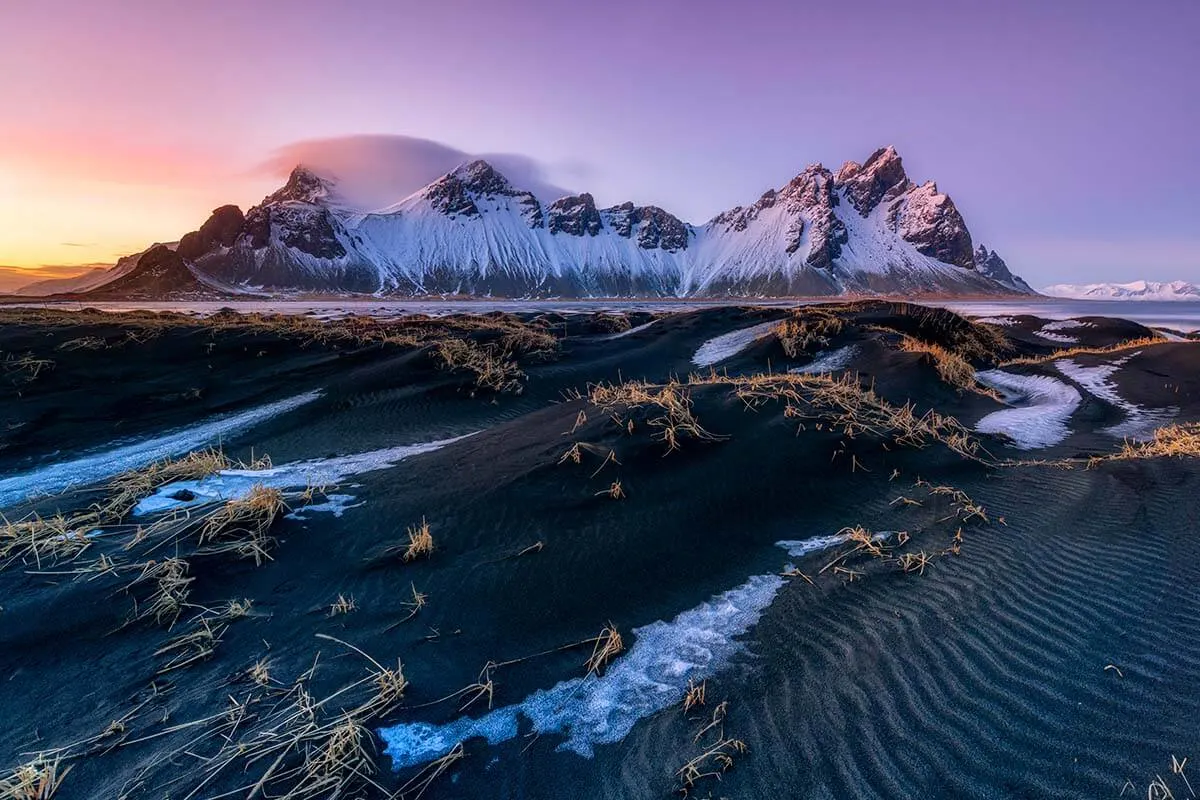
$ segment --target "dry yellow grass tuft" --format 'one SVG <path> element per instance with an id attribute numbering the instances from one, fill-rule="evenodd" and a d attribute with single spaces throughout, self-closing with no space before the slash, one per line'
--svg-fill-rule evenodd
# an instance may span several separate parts
<path id="1" fill-rule="evenodd" d="M 249 464 L 240 464 L 233 461 L 218 449 L 205 449 L 191 452 L 179 458 L 165 459 L 151 464 L 141 469 L 127 471 L 114 478 L 107 486 L 109 496 L 95 509 L 103 522 L 123 519 L 137 503 L 161 486 L 176 481 L 199 480 L 235 466 L 252 469 L 262 469 L 270 466 L 269 457 Z"/>
<path id="2" fill-rule="evenodd" d="M 975 379 L 975 369 L 967 360 L 957 353 L 937 344 L 928 343 L 906 335 L 901 341 L 901 351 L 923 354 L 931 359 L 939 375 L 944 382 L 959 389 L 973 392 L 990 397 L 999 401 L 1001 397 L 996 391 L 982 386 Z"/>
<path id="3" fill-rule="evenodd" d="M 817 306 L 794 310 L 790 318 L 786 319 L 774 328 L 775 335 L 789 358 L 795 358 L 802 353 L 828 345 L 831 338 L 841 332 L 846 324 L 845 318 L 835 310 Z"/>
<path id="4" fill-rule="evenodd" d="M 7 376 L 14 385 L 26 384 L 35 381 L 43 372 L 52 370 L 56 363 L 50 359 L 36 357 L 32 352 L 19 356 L 8 352 L 0 362 L 0 371 Z"/>
<path id="5" fill-rule="evenodd" d="M 428 557 L 432 554 L 434 547 L 434 541 L 428 524 L 423 516 L 420 525 L 407 528 L 408 542 L 402 557 L 403 561 L 410 562 L 422 557 Z"/>
<path id="6" fill-rule="evenodd" d="M 1138 442 L 1126 441 L 1120 451 L 1105 457 L 1101 457 L 1097 460 L 1120 460 L 1162 457 L 1193 457 L 1200 456 L 1200 423 L 1190 423 L 1172 424 L 1157 428 L 1150 439 Z"/>
<path id="7" fill-rule="evenodd" d="M 873 390 L 862 387 L 856 377 L 848 375 L 841 376 L 790 374 L 761 374 L 735 378 L 712 376 L 692 379 L 697 383 L 730 385 L 737 396 L 753 409 L 768 401 L 784 402 L 784 416 L 802 420 L 817 420 L 820 425 L 827 424 L 849 438 L 862 434 L 868 434 L 906 446 L 920 448 L 937 441 L 964 458 L 984 462 L 985 456 L 978 442 L 965 427 L 954 418 L 931 410 L 919 415 L 911 404 L 894 406 L 877 395 Z"/>
<path id="8" fill-rule="evenodd" d="M 480 345 L 472 340 L 451 338 L 437 341 L 432 352 L 435 359 L 447 370 L 461 370 L 473 374 L 476 387 L 500 393 L 520 394 L 523 389 L 522 381 L 526 376 L 507 350 L 494 344 Z"/>
<path id="9" fill-rule="evenodd" d="M 609 661 L 624 650 L 624 645 L 622 637 L 614 625 L 610 621 L 595 639 L 591 640 L 594 644 L 592 652 L 585 665 L 589 674 L 600 675 Z"/>
<path id="10" fill-rule="evenodd" d="M 596 493 L 596 496 L 604 495 L 612 499 L 624 499 L 627 495 L 619 479 L 613 481 L 609 487 Z"/>
<path id="11" fill-rule="evenodd" d="M 704 429 L 693 414 L 690 393 L 687 387 L 674 379 L 665 384 L 657 385 L 641 381 L 631 381 L 619 384 L 597 384 L 589 387 L 588 400 L 608 414 L 620 409 L 657 408 L 662 414 L 647 419 L 647 424 L 655 430 L 654 437 L 666 443 L 668 453 L 678 450 L 683 439 L 708 440 L 717 440 L 721 438 Z"/>
<path id="12" fill-rule="evenodd" d="M 695 707 L 704 706 L 706 698 L 706 681 L 703 680 L 697 685 L 692 678 L 688 680 L 688 687 L 683 700 L 683 710 L 685 714 Z"/>
<path id="13" fill-rule="evenodd" d="M 228 501 L 207 515 L 198 535 L 199 555 L 232 553 L 242 558 L 253 558 L 257 566 L 270 558 L 267 551 L 270 544 L 268 531 L 280 514 L 288 508 L 279 489 L 258 484 L 254 486 L 246 496 Z"/>
<path id="14" fill-rule="evenodd" d="M 155 652 L 155 656 L 167 656 L 167 660 L 156 673 L 163 674 L 187 667 L 211 657 L 220 643 L 227 625 L 201 617 L 191 622 L 191 630 L 170 640 Z"/>
<path id="15" fill-rule="evenodd" d="M 38 755 L 30 761 L 15 768 L 11 773 L 0 779 L 0 800 L 51 800 L 57 792 L 71 767 L 62 768 L 60 756 L 51 759 L 47 756 Z"/>
<path id="16" fill-rule="evenodd" d="M 16 561 L 34 562 L 40 570 L 45 563 L 55 564 L 74 559 L 90 547 L 93 541 L 89 535 L 94 519 L 88 515 L 68 518 L 58 514 L 46 518 L 34 514 L 15 522 L 0 517 L 0 570 Z"/>
<path id="17" fill-rule="evenodd" d="M 1039 364 L 1080 355 L 1101 355 L 1119 352 L 1126 350 L 1162 344 L 1170 341 L 1160 334 L 1128 340 L 1104 347 L 1093 347 L 1079 346 L 1057 350 L 1049 354 L 1040 356 L 1027 356 L 1009 360 L 999 364 L 1003 367 L 1026 364 Z"/>
<path id="18" fill-rule="evenodd" d="M 190 586 L 195 578 L 188 577 L 189 565 L 183 558 L 173 557 L 158 561 L 152 560 L 144 563 L 140 573 L 126 589 L 149 583 L 153 587 L 146 603 L 140 607 L 135 604 L 134 620 L 154 618 L 155 623 L 173 625 L 190 597 Z"/>

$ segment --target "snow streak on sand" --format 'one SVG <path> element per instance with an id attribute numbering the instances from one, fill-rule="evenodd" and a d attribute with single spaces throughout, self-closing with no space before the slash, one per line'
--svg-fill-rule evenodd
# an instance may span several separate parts
<path id="1" fill-rule="evenodd" d="M 0 508 L 23 502 L 35 496 L 60 493 L 72 488 L 94 484 L 128 470 L 139 468 L 160 460 L 181 455 L 200 448 L 218 443 L 223 438 L 237 434 L 261 422 L 314 401 L 321 395 L 321 391 L 312 391 L 301 395 L 238 413 L 221 416 L 201 424 L 177 430 L 156 438 L 135 442 L 68 461 L 45 466 L 21 475 L 0 479 Z"/>
<path id="2" fill-rule="evenodd" d="M 757 340 L 766 336 L 780 323 L 778 319 L 718 336 L 703 343 L 693 356 L 692 361 L 696 366 L 703 367 L 711 366 L 735 355 L 745 349 Z"/>
<path id="3" fill-rule="evenodd" d="M 1017 321 L 1014 317 L 1008 316 L 996 316 L 994 317 L 983 317 L 975 318 L 973 322 L 984 324 L 989 324 L 1004 327 L 1015 325 Z"/>
<path id="4" fill-rule="evenodd" d="M 260 470 L 225 470 L 197 481 L 178 481 L 162 486 L 153 494 L 143 499 L 132 511 L 135 516 L 175 510 L 214 502 L 231 500 L 246 496 L 252 488 L 259 485 L 283 490 L 336 485 L 356 475 L 390 468 L 412 456 L 437 450 L 467 437 L 463 436 L 450 439 L 400 446 L 344 456 L 293 462 Z M 318 511 L 329 511 L 339 517 L 355 497 L 348 495 L 327 495 L 324 503 L 311 505 L 298 510 L 298 515 Z"/>
<path id="5" fill-rule="evenodd" d="M 1052 342 L 1066 344 L 1075 344 L 1080 341 L 1077 337 L 1061 334 L 1060 331 L 1072 330 L 1089 327 L 1093 327 L 1092 323 L 1084 322 L 1072 319 L 1065 319 L 1046 323 L 1033 334 L 1039 337 Z"/>
<path id="6" fill-rule="evenodd" d="M 809 364 L 799 367 L 788 369 L 789 373 L 798 374 L 823 374 L 838 371 L 847 368 L 857 351 L 857 346 L 849 345 L 832 351 L 818 353 Z"/>
<path id="7" fill-rule="evenodd" d="M 601 340 L 611 340 L 620 339 L 643 331 L 649 328 L 659 321 L 657 318 L 645 323 L 623 331 L 603 336 Z"/>
<path id="8" fill-rule="evenodd" d="M 1151 410 L 1130 402 L 1120 396 L 1115 383 L 1109 379 L 1136 353 L 1109 363 L 1086 367 L 1073 360 L 1063 359 L 1053 362 L 1060 372 L 1080 385 L 1089 393 L 1123 411 L 1127 416 L 1125 421 L 1103 430 L 1106 434 L 1119 438 L 1146 439 L 1153 433 L 1154 429 L 1166 423 L 1178 413 L 1178 408 L 1172 407 Z"/>
<path id="9" fill-rule="evenodd" d="M 1001 370 L 989 370 L 976 373 L 976 379 L 982 384 L 998 391 L 1004 396 L 1005 402 L 1014 407 L 994 412 L 981 419 L 974 428 L 979 432 L 1009 435 L 1019 449 L 1034 449 L 1051 446 L 1064 440 L 1071 433 L 1067 423 L 1083 399 L 1075 388 L 1049 376 L 1031 376 L 1008 373 Z"/>
<path id="10" fill-rule="evenodd" d="M 785 582 L 778 574 L 752 576 L 746 583 L 679 614 L 670 622 L 658 621 L 634 630 L 635 644 L 601 676 L 590 675 L 562 682 L 549 689 L 536 692 L 518 704 L 498 708 L 479 718 L 461 717 L 446 724 L 404 723 L 379 730 L 395 769 L 419 766 L 447 754 L 455 745 L 479 737 L 493 745 L 516 738 L 522 717 L 538 735 L 552 734 L 564 737 L 558 749 L 590 758 L 596 745 L 619 742 L 642 719 L 682 701 L 690 680 L 699 681 L 712 676 L 746 648 L 736 639 L 752 629 Z M 777 543 L 795 557 L 832 547 L 846 540 L 844 534 Z"/>

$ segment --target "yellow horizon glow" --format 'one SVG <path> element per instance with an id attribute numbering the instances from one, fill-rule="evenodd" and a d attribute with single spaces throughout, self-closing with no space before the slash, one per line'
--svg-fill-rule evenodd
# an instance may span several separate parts
<path id="1" fill-rule="evenodd" d="M 68 274 L 61 269 L 77 266 L 80 273 L 98 264 L 114 264 L 120 257 L 141 251 L 157 242 L 170 242 L 199 227 L 214 207 L 229 201 L 230 188 L 141 182 L 126 183 L 17 164 L 0 158 L 0 265 L 29 271 L 32 276 L 45 267 L 56 267 L 55 277 Z"/>

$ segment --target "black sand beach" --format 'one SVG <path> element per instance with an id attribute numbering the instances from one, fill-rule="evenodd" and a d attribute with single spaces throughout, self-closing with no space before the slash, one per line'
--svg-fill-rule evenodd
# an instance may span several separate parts
<path id="1" fill-rule="evenodd" d="M 61 798 L 373 797 L 447 798 L 840 797 L 1090 798 L 1189 795 L 1187 758 L 1200 754 L 1200 544 L 1195 537 L 1200 511 L 1200 349 L 1132 322 L 1098 317 L 1055 323 L 1025 315 L 981 325 L 941 309 L 874 301 L 803 308 L 724 307 L 663 314 L 507 313 L 427 319 L 325 321 L 221 313 L 217 317 L 0 309 L 0 506 L 10 524 L 0 530 L 0 768 L 55 769 Z M 112 505 L 118 476 L 219 444 L 225 458 L 252 468 L 140 482 L 140 496 Z M 223 525 L 211 521 L 255 486 L 277 490 L 288 509 Z M 174 606 L 161 613 L 163 565 L 175 561 Z M 405 552 L 424 522 L 433 552 Z"/>

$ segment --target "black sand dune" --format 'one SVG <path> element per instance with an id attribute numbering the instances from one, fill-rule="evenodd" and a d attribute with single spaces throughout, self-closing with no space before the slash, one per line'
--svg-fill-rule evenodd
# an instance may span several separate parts
<path id="1" fill-rule="evenodd" d="M 292 503 L 304 519 L 276 518 L 264 564 L 144 530 L 155 518 L 123 518 L 73 558 L 33 558 L 9 530 L 0 578 L 1 764 L 14 767 L 35 757 L 70 768 L 54 797 L 418 796 L 433 798 L 694 797 L 1096 797 L 1143 796 L 1158 775 L 1178 798 L 1190 795 L 1171 763 L 1199 750 L 1200 610 L 1196 455 L 1104 459 L 1125 445 L 1111 430 L 1144 410 L 1159 427 L 1199 419 L 1196 352 L 1190 343 L 1119 344 L 1151 335 L 1139 325 L 1096 319 L 1070 330 L 1074 345 L 1035 338 L 1046 322 L 1023 318 L 1011 328 L 980 328 L 947 312 L 876 301 L 804 311 L 726 307 L 650 318 L 526 315 L 411 323 L 383 332 L 364 321 L 347 334 L 317 339 L 306 325 L 4 312 L 0 346 L 12 363 L 54 360 L 52 369 L 10 368 L 0 401 L 7 428 L 0 453 L 0 495 L 26 477 L 84 454 L 319 390 L 320 398 L 221 438 L 229 456 L 270 455 L 276 466 L 471 435 L 439 449 L 360 471 Z M 1081 395 L 1058 441 L 1022 450 L 1023 418 L 1008 438 L 969 430 L 1006 406 L 976 386 L 954 384 L 962 366 L 1054 382 Z M 303 782 L 330 743 L 319 731 L 270 750 L 297 729 L 281 722 L 301 682 L 318 727 L 352 719 L 374 756 L 343 784 Z M 174 620 L 129 619 L 151 600 L 145 565 L 178 556 L 188 561 L 188 604 Z M 402 743 L 448 736 L 436 755 L 456 754 L 454 728 L 468 718 L 493 720 L 494 744 L 472 737 L 441 775 L 418 763 L 391 770 Z M 522 374 L 497 392 L 477 373 L 434 356 L 451 339 L 509 354 Z M 100 477 L 62 497 L 34 497 L 4 509 L 7 518 L 77 511 L 107 496 Z M 400 659 L 408 685 L 401 700 L 360 713 L 375 689 L 363 677 Z M 161 649 L 201 623 L 220 627 L 213 651 L 163 673 L 186 648 Z M 729 348 L 704 369 L 693 362 L 706 342 L 756 326 L 765 333 Z M 587 677 L 595 636 L 611 622 L 625 649 Z M 406 529 L 427 521 L 434 552 L 405 562 Z M 534 735 L 531 714 L 559 715 L 575 726 Z M 688 678 L 705 689 L 704 704 L 681 709 Z M 300 507 L 348 494 L 340 515 Z M 819 548 L 812 540 L 858 526 L 864 531 Z M 215 611 L 246 597 L 250 613 L 235 619 Z M 815 364 L 839 364 L 831 374 L 782 376 Z M 463 688 L 491 679 L 489 696 Z M 62 347 L 87 336 L 105 345 Z M 590 758 L 570 749 L 586 739 Z"/>

